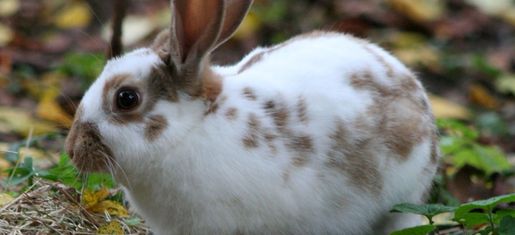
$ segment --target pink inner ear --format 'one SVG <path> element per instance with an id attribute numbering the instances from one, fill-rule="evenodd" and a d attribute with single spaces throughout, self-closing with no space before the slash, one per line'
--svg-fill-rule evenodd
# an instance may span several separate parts
<path id="1" fill-rule="evenodd" d="M 223 14 L 219 14 L 222 12 L 223 2 L 222 0 L 211 0 L 207 1 L 203 0 L 177 0 L 175 3 L 175 22 L 175 33 L 179 42 L 179 44 L 182 50 L 181 56 L 184 62 L 184 60 L 193 48 L 194 46 L 201 50 L 208 50 L 212 45 L 216 39 L 218 33 L 219 27 L 216 23 L 221 21 Z"/>

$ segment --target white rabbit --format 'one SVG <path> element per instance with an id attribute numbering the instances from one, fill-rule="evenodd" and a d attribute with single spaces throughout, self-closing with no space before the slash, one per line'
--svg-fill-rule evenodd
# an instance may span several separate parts
<path id="1" fill-rule="evenodd" d="M 384 50 L 361 39 L 335 32 L 316 32 L 299 36 L 273 47 L 256 49 L 235 65 L 226 67 L 210 65 L 210 52 L 230 37 L 245 16 L 252 0 L 176 0 L 171 3 L 173 14 L 171 28 L 160 34 L 151 48 L 139 49 L 108 62 L 102 73 L 84 96 L 66 143 L 67 152 L 81 171 L 110 171 L 124 188 L 128 201 L 157 234 L 380 234 L 418 223 L 416 218 L 389 214 L 392 205 L 403 202 L 420 203 L 430 186 L 439 158 L 434 122 L 424 89 L 411 71 Z"/>

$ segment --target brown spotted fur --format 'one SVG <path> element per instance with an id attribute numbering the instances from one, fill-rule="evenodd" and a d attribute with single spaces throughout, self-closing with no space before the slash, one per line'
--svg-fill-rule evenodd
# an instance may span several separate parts
<path id="1" fill-rule="evenodd" d="M 166 128 L 168 124 L 166 118 L 161 115 L 153 115 L 149 117 L 145 127 L 145 138 L 150 141 L 154 141 L 155 140 L 163 133 Z"/>
<path id="2" fill-rule="evenodd" d="M 372 142 L 371 136 L 365 139 L 356 139 L 347 128 L 347 124 L 340 120 L 336 125 L 336 129 L 334 133 L 329 136 L 332 141 L 332 146 L 328 154 L 328 166 L 337 170 L 341 173 L 346 174 L 351 180 L 348 182 L 355 187 L 377 195 L 381 192 L 383 186 L 381 180 L 377 179 L 382 179 L 381 174 L 378 169 L 377 161 L 374 154 L 370 152 L 371 140 Z"/>

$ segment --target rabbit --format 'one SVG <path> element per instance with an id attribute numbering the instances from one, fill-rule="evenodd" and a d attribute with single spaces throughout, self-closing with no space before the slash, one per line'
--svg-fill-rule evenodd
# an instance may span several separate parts
<path id="1" fill-rule="evenodd" d="M 274 46 L 256 48 L 239 62 L 229 66 L 217 66 L 210 63 L 211 52 L 230 38 L 248 12 L 252 0 L 171 0 L 171 26 L 160 33 L 150 47 L 138 49 L 108 61 L 100 75 L 86 92 L 79 106 L 65 144 L 66 151 L 81 172 L 110 172 L 121 186 L 130 205 L 146 222 L 155 234 L 386 234 L 394 230 L 419 224 L 419 217 L 388 213 L 395 204 L 404 202 L 421 203 L 427 195 L 438 164 L 439 152 L 433 115 L 425 90 L 412 71 L 383 49 L 363 39 L 339 32 L 317 31 L 301 35 Z"/>

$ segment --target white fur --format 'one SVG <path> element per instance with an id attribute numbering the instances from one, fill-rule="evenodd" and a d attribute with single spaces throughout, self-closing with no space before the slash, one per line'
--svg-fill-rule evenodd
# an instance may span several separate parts
<path id="1" fill-rule="evenodd" d="M 387 150 L 375 152 L 384 182 L 383 190 L 378 196 L 356 189 L 348 182 L 355 180 L 328 168 L 325 164 L 331 143 L 329 136 L 334 130 L 334 124 L 337 119 L 351 122 L 364 114 L 373 101 L 370 93 L 350 87 L 348 77 L 360 71 L 369 70 L 385 85 L 393 81 L 386 77 L 384 68 L 371 53 L 363 49 L 363 41 L 342 34 L 328 33 L 323 36 L 297 39 L 263 56 L 262 60 L 238 75 L 241 67 L 254 55 L 268 49 L 260 47 L 235 66 L 212 68 L 223 77 L 223 90 L 219 97 L 227 96 L 227 100 L 216 114 L 204 116 L 206 105 L 203 101 L 181 94 L 179 102 L 159 101 L 151 113 L 166 116 L 169 126 L 157 140 L 149 141 L 144 138 L 144 122 L 118 126 L 109 123 L 100 107 L 103 84 L 111 77 L 119 73 L 131 74 L 138 79 L 146 79 L 152 67 L 162 63 L 150 49 L 141 49 L 109 62 L 101 76 L 85 95 L 83 103 L 85 110 L 82 120 L 93 121 L 99 125 L 103 139 L 111 148 L 120 167 L 115 172 L 117 180 L 121 183 L 131 204 L 157 234 L 232 234 L 239 232 L 250 234 L 377 234 L 386 232 L 372 229 L 393 229 L 408 225 L 393 221 L 387 221 L 388 211 L 394 204 L 402 202 L 420 202 L 422 195 L 427 189 L 434 173 L 433 167 L 428 174 L 421 174 L 428 164 L 430 152 L 429 136 L 414 149 L 407 161 L 399 161 Z M 293 109 L 300 95 L 306 98 L 309 124 L 295 122 L 295 114 L 290 115 L 293 130 L 313 136 L 315 153 L 304 167 L 294 167 L 291 163 L 292 152 L 277 142 L 278 153 L 273 155 L 264 143 L 254 149 L 244 148 L 241 139 L 246 134 L 248 115 L 252 112 L 262 119 L 262 128 L 275 129 L 274 123 L 263 110 L 263 102 L 268 99 L 281 100 Z M 408 69 L 382 49 L 369 44 L 373 50 L 386 59 L 397 75 L 409 73 Z M 228 120 L 223 114 L 228 107 L 238 108 L 238 120 Z M 252 101 L 242 97 L 242 90 L 249 86 L 256 94 L 258 101 Z M 286 171 L 290 174 L 286 182 L 283 177 Z"/>

